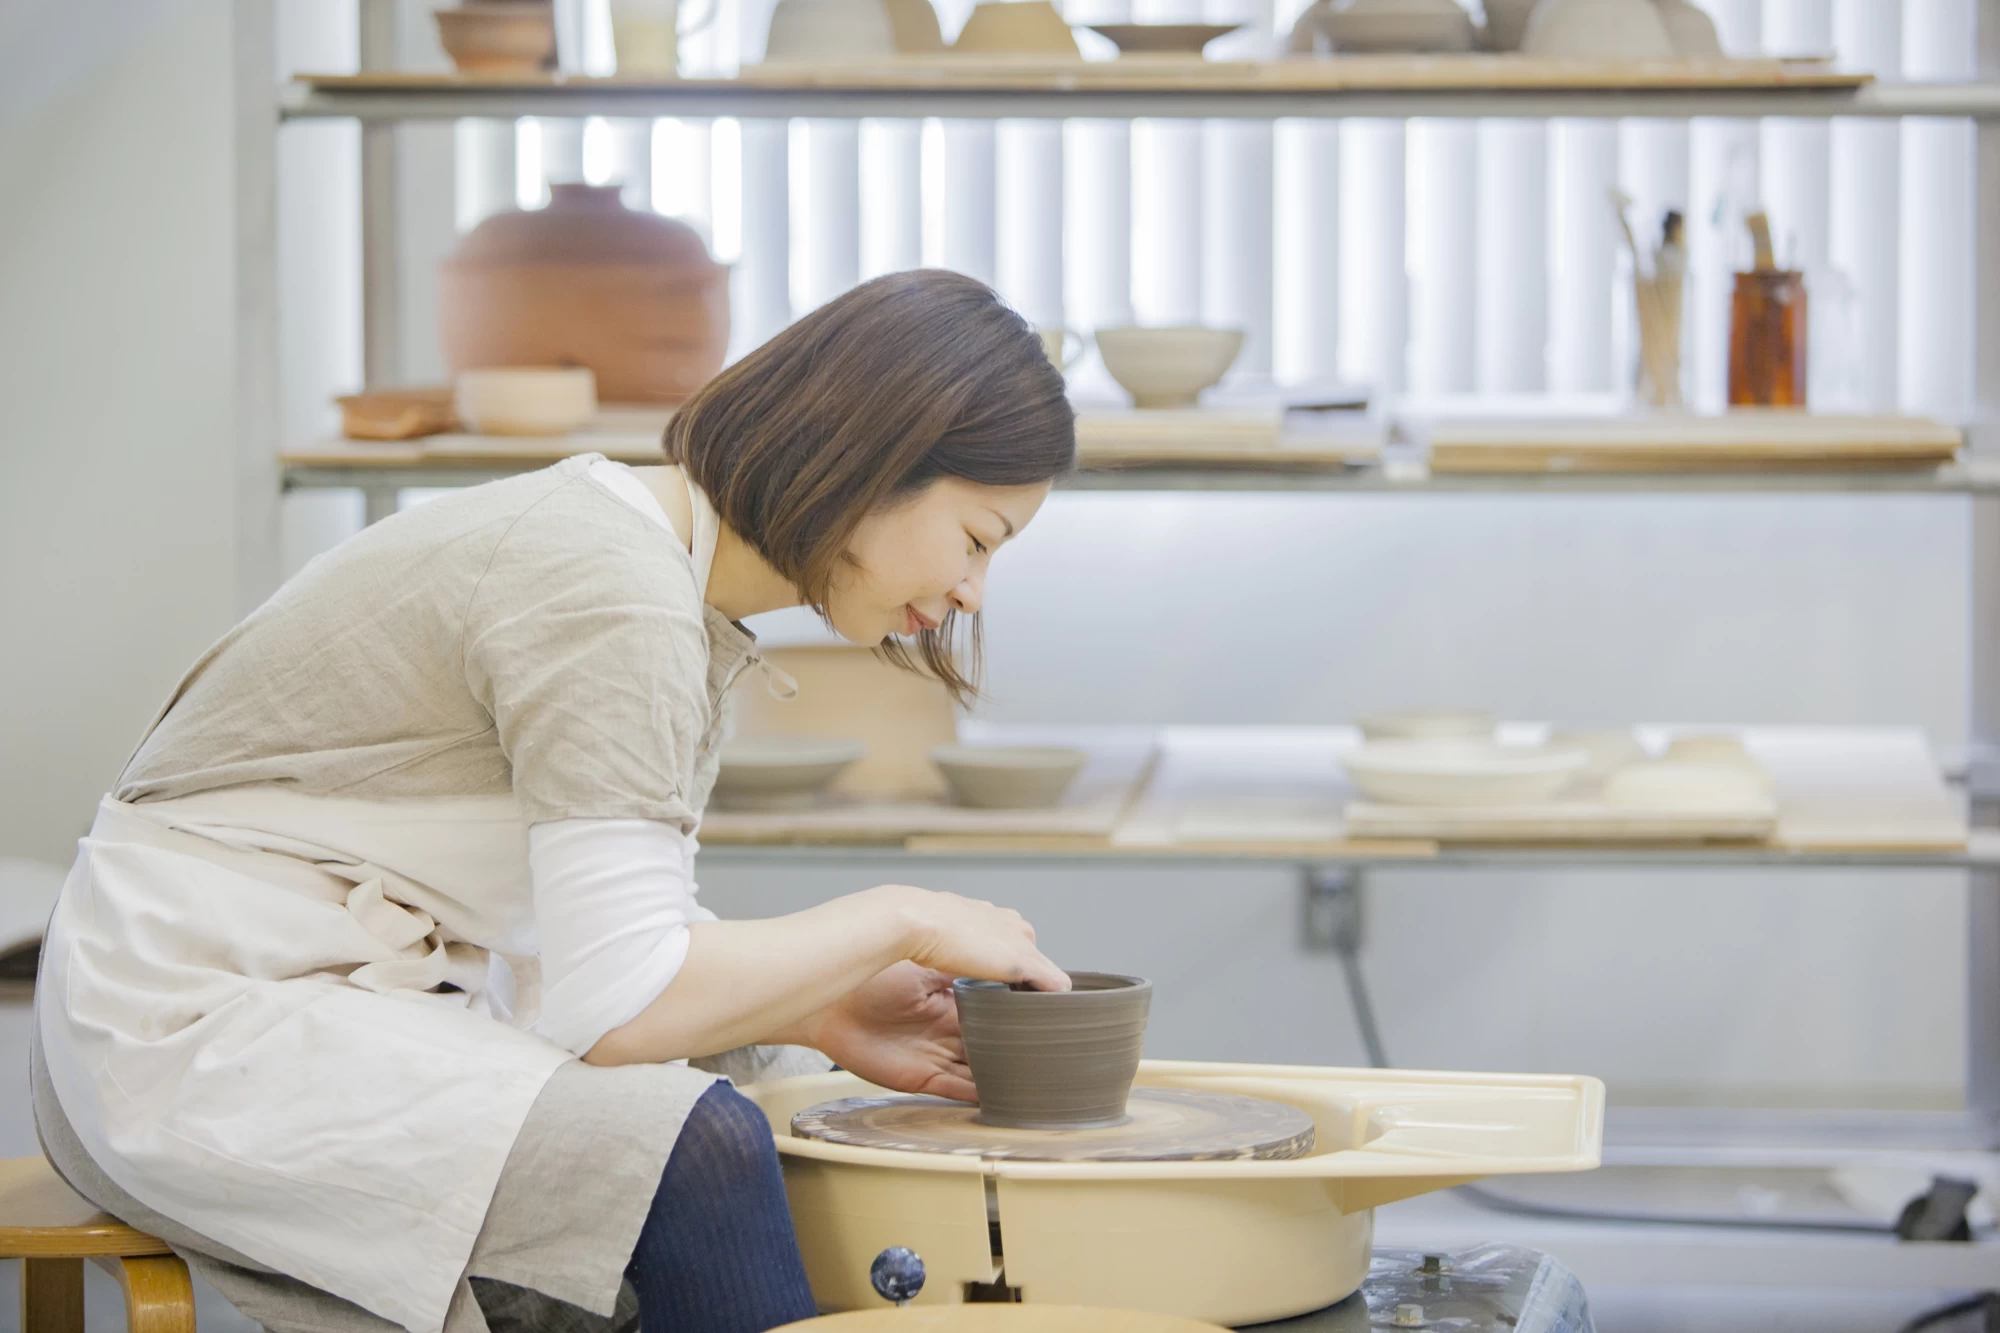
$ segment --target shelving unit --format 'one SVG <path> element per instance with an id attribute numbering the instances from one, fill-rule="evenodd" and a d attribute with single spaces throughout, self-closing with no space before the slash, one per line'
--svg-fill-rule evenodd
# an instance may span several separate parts
<path id="1" fill-rule="evenodd" d="M 309 77 L 271 93 L 244 123 L 247 338 L 274 332 L 273 141 L 280 122 L 342 117 L 363 123 L 363 255 L 388 255 L 396 176 L 385 128 L 405 121 L 522 117 L 1141 117 L 1270 119 L 1282 117 L 1960 117 L 1976 121 L 1976 415 L 1962 461 L 1936 470 L 1433 475 L 1402 461 L 1336 469 L 1157 467 L 1084 471 L 1064 483 L 1072 489 L 1174 492 L 1303 492 L 1373 496 L 1668 494 L 1924 495 L 1970 504 L 1974 523 L 1971 622 L 1974 743 L 1967 784 L 1974 811 L 1987 814 L 1999 794 L 2000 743 L 2000 0 L 1980 0 L 1979 83 L 1887 84 L 1769 62 L 1699 78 L 1630 68 L 1579 76 L 1478 58 L 1336 62 L 1334 66 L 1121 69 L 961 68 L 964 78 L 946 83 L 940 64 L 823 74 L 761 70 L 745 78 L 642 82 L 601 79 L 488 80 L 364 69 L 360 75 Z M 1622 868 L 1734 869 L 1914 868 L 1965 876 L 1969 884 L 1966 1111 L 1913 1119 L 1885 1113 L 1852 1136 L 1884 1147 L 1905 1133 L 1915 1146 L 2000 1150 L 2000 830 L 1978 827 L 1964 852 L 1805 854 L 1752 849 L 1443 849 L 1420 864 L 1461 870 Z M 1413 864 L 1407 856 L 1329 845 L 1152 849 L 1080 847 L 934 838 L 890 846 L 709 845 L 705 857 L 742 864 L 848 863 L 898 858 L 925 865 L 999 866 L 1185 862 L 1377 871 Z M 473 484 L 551 462 L 520 452 L 442 456 L 423 446 L 338 443 L 295 449 L 273 461 L 267 446 L 246 442 L 241 472 L 245 488 L 360 489 L 371 521 L 393 511 L 399 489 Z M 1722 1130 L 1689 1121 L 1684 1138 L 1696 1155 L 1749 1135 L 1777 1150 L 1814 1136 L 1781 1113 L 1732 1117 Z M 244 394 L 251 419 L 268 419 L 276 366 L 267 346 L 250 354 Z M 1870 1250 L 1866 1261 L 1918 1284 L 1943 1271 L 1918 1248 Z M 364 67 L 390 46 L 385 0 L 362 0 Z M 1991 1248 L 1954 1249 L 1948 1282 L 1973 1281 Z M 365 300 L 394 295 L 394 263 L 368 261 Z M 1644 1231 L 1592 1234 L 1591 1242 L 1637 1256 L 1650 1245 Z M 1786 1259 L 1765 1281 L 1814 1281 L 1804 1260 Z M 1817 1240 L 1778 1249 L 1832 1253 Z M 1858 1261 L 1841 1250 L 1828 1273 Z M 1690 1239 L 1691 1255 L 1713 1249 Z"/>

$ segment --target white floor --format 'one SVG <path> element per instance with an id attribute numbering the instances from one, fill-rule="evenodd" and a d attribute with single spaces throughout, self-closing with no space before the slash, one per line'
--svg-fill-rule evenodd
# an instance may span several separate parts
<path id="1" fill-rule="evenodd" d="M 1991 1259 L 1991 1284 L 2000 1287 L 2000 1257 L 1983 1245 L 1976 1256 L 1957 1247 L 1933 1247 L 1914 1268 L 1888 1242 L 1866 1237 L 1817 1241 L 1692 1232 L 1684 1228 L 1631 1229 L 1548 1224 L 1491 1215 L 1447 1197 L 1415 1200 L 1380 1211 L 1377 1241 L 1396 1246 L 1449 1248 L 1481 1239 L 1503 1239 L 1547 1249 L 1584 1276 L 1600 1333 L 1894 1333 L 1911 1316 L 1962 1294 L 1965 1288 L 1947 1285 L 1975 1274 Z M 0 1004 L 0 1070 L 14 1071 L 0 1080 L 0 1157 L 38 1153 L 25 1079 L 30 1011 L 24 1004 Z M 87 1278 L 87 1333 L 120 1333 L 124 1326 L 118 1294 L 110 1279 L 91 1268 Z M 253 1333 L 256 1326 L 198 1283 L 200 1333 Z M 0 1263 L 0 1333 L 18 1330 L 17 1267 Z M 1732 1278 L 1731 1285 L 1664 1285 L 1643 1280 L 1647 1273 L 1694 1272 L 1710 1266 Z M 1800 1286 L 1763 1284 L 1822 1269 L 1852 1279 Z M 1867 1285 L 1892 1271 L 1905 1274 L 1894 1287 Z M 1938 1333 L 1970 1333 L 1976 1322 L 1968 1320 Z M 1947 1286 L 1923 1287 L 1927 1273 Z"/>

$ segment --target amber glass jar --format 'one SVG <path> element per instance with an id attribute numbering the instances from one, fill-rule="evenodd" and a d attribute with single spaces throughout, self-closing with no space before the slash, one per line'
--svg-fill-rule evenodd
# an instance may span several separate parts
<path id="1" fill-rule="evenodd" d="M 1736 273 L 1732 303 L 1727 401 L 1733 406 L 1806 406 L 1807 399 L 1807 295 L 1803 272 L 1772 269 Z"/>

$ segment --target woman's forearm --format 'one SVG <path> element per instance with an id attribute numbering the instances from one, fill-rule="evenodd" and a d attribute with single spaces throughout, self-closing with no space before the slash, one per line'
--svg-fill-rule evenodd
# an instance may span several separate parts
<path id="1" fill-rule="evenodd" d="M 922 891 L 884 887 L 845 897 L 796 913 L 766 920 L 693 922 L 686 959 L 673 979 L 639 1015 L 602 1037 L 583 1058 L 594 1064 L 652 1063 L 703 1056 L 758 1042 L 787 1041 L 811 1044 L 810 1018 L 886 967 L 916 952 L 921 925 L 912 898 Z"/>

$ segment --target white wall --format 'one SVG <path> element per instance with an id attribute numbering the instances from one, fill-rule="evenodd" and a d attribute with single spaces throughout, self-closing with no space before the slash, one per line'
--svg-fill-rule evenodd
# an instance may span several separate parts
<path id="1" fill-rule="evenodd" d="M 0 111 L 0 502 L 0 852 L 67 863 L 93 807 L 180 671 L 233 620 L 235 596 L 234 134 L 231 6 L 210 0 L 160 0 L 142 5 L 39 0 L 6 6 Z"/>

